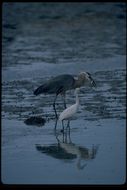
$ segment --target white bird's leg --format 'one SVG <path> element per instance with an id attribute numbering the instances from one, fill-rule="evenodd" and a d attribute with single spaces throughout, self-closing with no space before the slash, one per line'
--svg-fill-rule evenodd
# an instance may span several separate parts
<path id="1" fill-rule="evenodd" d="M 63 132 L 64 134 L 64 121 L 62 119 L 62 122 Z"/>
<path id="2" fill-rule="evenodd" d="M 65 143 L 67 143 L 67 132 L 66 130 L 65 137 Z"/>
<path id="3" fill-rule="evenodd" d="M 69 137 L 69 143 L 71 143 L 72 142 L 70 136 L 70 120 L 68 120 L 67 128 L 69 129 L 68 133 Z"/>
<path id="4" fill-rule="evenodd" d="M 70 125 L 69 128 L 69 143 L 72 143 L 70 135 Z"/>
<path id="5" fill-rule="evenodd" d="M 68 120 L 67 127 L 68 128 L 70 128 L 70 120 Z"/>
<path id="6" fill-rule="evenodd" d="M 65 134 L 63 130 L 63 143 L 65 142 L 65 138 L 64 140 Z"/>
<path id="7" fill-rule="evenodd" d="M 56 119 L 58 119 L 58 117 L 56 109 L 55 104 L 57 97 L 57 96 L 56 94 L 54 101 L 53 106 L 55 113 Z"/>

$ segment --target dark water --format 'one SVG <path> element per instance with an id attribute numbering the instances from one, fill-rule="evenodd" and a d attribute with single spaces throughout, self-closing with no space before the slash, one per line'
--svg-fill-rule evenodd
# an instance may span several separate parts
<path id="1" fill-rule="evenodd" d="M 126 106 L 126 58 L 125 49 L 126 45 L 125 10 L 125 3 L 3 3 L 2 54 L 2 163 L 2 181 L 6 184 L 92 184 L 124 184 L 126 176 L 125 166 L 126 154 L 125 148 L 126 136 L 126 128 L 125 124 L 126 116 L 125 112 Z M 61 132 L 62 125 L 58 121 L 56 134 L 54 133 L 55 117 L 52 105 L 54 99 L 54 95 L 43 95 L 35 97 L 32 92 L 46 80 L 54 76 L 65 73 L 77 75 L 81 71 L 87 71 L 91 73 L 97 84 L 97 88 L 93 89 L 87 86 L 82 88 L 84 92 L 79 94 L 80 100 L 80 107 L 75 119 L 71 121 L 71 132 L 63 134 Z M 23 122 L 33 116 L 43 117 L 46 122 L 41 128 L 35 125 L 27 125 Z M 75 98 L 73 90 L 66 93 L 67 107 L 75 102 Z M 57 109 L 59 114 L 64 109 L 63 106 L 62 98 L 58 96 L 57 103 Z"/>

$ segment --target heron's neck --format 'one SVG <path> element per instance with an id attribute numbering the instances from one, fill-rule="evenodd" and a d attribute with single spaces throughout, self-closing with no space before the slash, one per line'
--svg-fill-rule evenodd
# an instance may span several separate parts
<path id="1" fill-rule="evenodd" d="M 76 79 L 75 80 L 74 88 L 78 88 L 84 85 L 84 80 L 83 80 L 80 78 Z"/>

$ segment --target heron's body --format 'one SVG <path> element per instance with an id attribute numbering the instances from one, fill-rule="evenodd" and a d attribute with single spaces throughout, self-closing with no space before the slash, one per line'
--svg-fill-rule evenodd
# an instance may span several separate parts
<path id="1" fill-rule="evenodd" d="M 55 78 L 49 80 L 34 91 L 34 94 L 37 95 L 41 94 L 42 93 L 47 93 L 49 94 L 56 93 L 56 95 L 61 94 L 59 93 L 64 93 L 68 90 L 70 90 L 70 86 L 72 90 L 74 87 L 75 80 L 74 80 L 73 76 L 69 75 L 60 75 L 56 77 L 53 77 Z"/>

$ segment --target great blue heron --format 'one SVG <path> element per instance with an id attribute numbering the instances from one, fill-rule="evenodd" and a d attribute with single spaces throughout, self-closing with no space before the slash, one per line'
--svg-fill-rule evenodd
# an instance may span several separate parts
<path id="1" fill-rule="evenodd" d="M 77 111 L 79 106 L 79 100 L 78 93 L 80 89 L 78 88 L 77 87 L 75 91 L 76 97 L 76 103 L 67 108 L 61 113 L 59 117 L 59 121 L 62 121 L 63 130 L 64 130 L 64 126 L 63 122 L 64 120 L 68 120 L 68 125 L 69 127 L 69 122 L 70 120 L 74 115 Z"/>
<path id="2" fill-rule="evenodd" d="M 93 86 L 97 86 L 96 85 L 90 74 L 87 72 L 80 72 L 77 78 L 74 77 L 74 76 L 67 74 L 60 75 L 53 78 L 49 80 L 39 87 L 34 91 L 34 95 L 38 95 L 44 93 L 52 94 L 55 93 L 56 95 L 53 103 L 53 107 L 55 111 L 56 118 L 57 118 L 57 114 L 55 106 L 55 103 L 58 95 L 61 94 L 63 96 L 64 100 L 64 107 L 66 108 L 65 96 L 66 92 L 67 91 L 72 89 L 79 88 L 87 83 L 89 83 Z"/>

